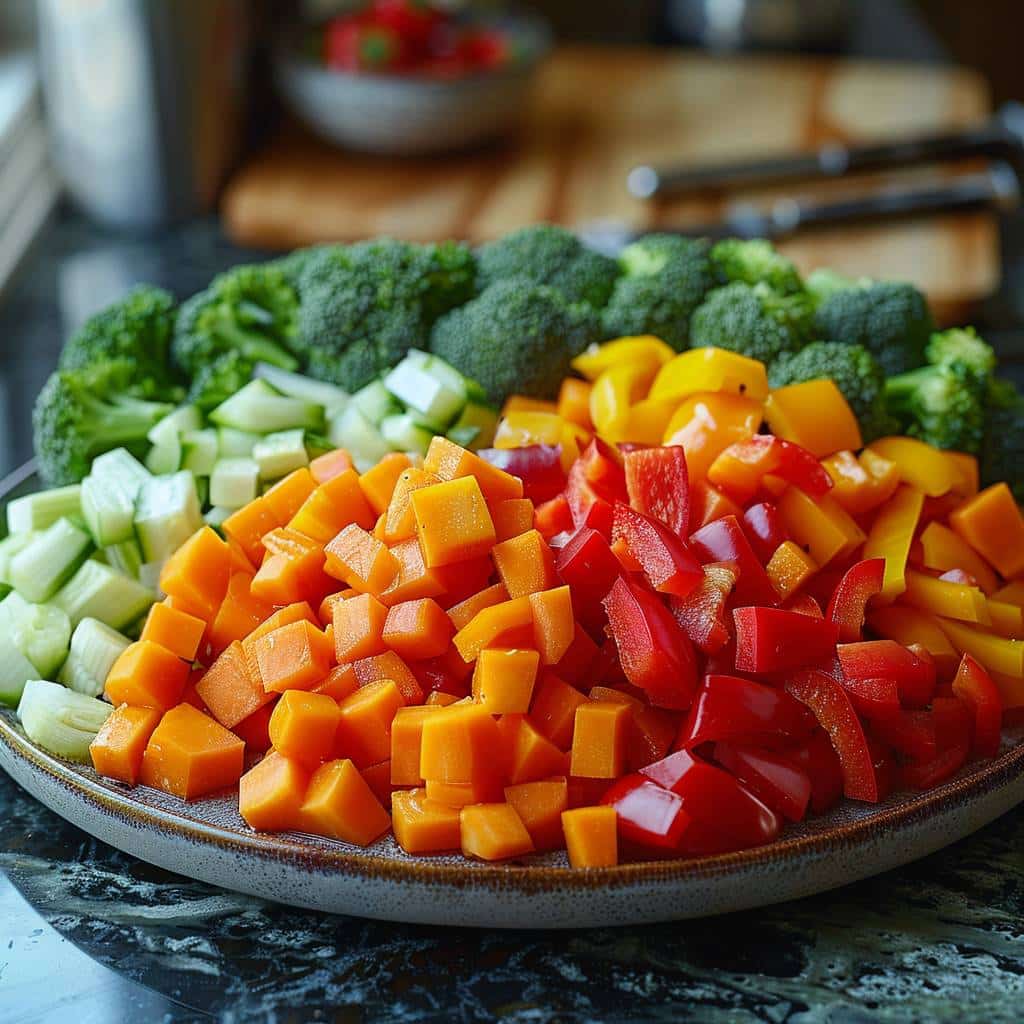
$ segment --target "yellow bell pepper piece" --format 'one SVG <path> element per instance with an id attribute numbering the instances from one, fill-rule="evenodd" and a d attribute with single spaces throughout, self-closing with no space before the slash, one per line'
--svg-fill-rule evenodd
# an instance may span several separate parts
<path id="1" fill-rule="evenodd" d="M 900 484 L 900 474 L 896 464 L 874 453 L 869 449 L 864 449 L 857 457 L 851 451 L 840 451 L 822 460 L 822 464 L 833 481 L 832 497 L 848 512 L 855 517 L 863 515 L 888 501 Z"/>
<path id="2" fill-rule="evenodd" d="M 511 412 L 501 420 L 495 433 L 494 446 L 505 450 L 539 444 L 562 446 L 561 462 L 567 472 L 579 455 L 581 443 L 586 444 L 589 438 L 587 432 L 578 426 L 563 419 L 553 412 Z"/>
<path id="3" fill-rule="evenodd" d="M 593 425 L 590 418 L 589 405 L 591 389 L 591 384 L 586 381 L 571 377 L 567 377 L 561 383 L 557 405 L 557 413 L 564 419 L 574 423 L 586 430 L 593 431 Z"/>
<path id="4" fill-rule="evenodd" d="M 628 421 L 624 431 L 622 440 L 649 445 L 661 445 L 668 424 L 676 412 L 678 403 L 674 400 L 643 399 L 633 405 L 629 411 Z"/>
<path id="5" fill-rule="evenodd" d="M 961 538 L 952 530 L 938 522 L 932 521 L 919 536 L 923 552 L 923 564 L 928 568 L 944 572 L 955 569 L 959 569 L 973 576 L 978 582 L 979 587 L 987 594 L 991 594 L 998 588 L 998 578 L 985 561 Z"/>
<path id="6" fill-rule="evenodd" d="M 612 443 L 626 439 L 624 432 L 628 424 L 631 407 L 646 395 L 651 381 L 650 369 L 642 365 L 621 364 L 606 370 L 595 380 L 590 394 L 589 405 L 590 417 L 597 432 Z"/>
<path id="7" fill-rule="evenodd" d="M 991 629 L 1000 636 L 1019 639 L 1024 637 L 1024 608 L 1012 603 L 999 601 L 989 598 L 987 602 L 987 608 L 991 621 Z"/>
<path id="8" fill-rule="evenodd" d="M 922 645 L 934 659 L 940 672 L 946 673 L 954 671 L 960 657 L 939 625 L 936 617 L 913 607 L 896 604 L 869 608 L 867 621 L 872 630 L 883 638 L 891 639 L 905 646 L 915 643 Z"/>
<path id="9" fill-rule="evenodd" d="M 863 558 L 867 559 L 880 557 L 885 559 L 882 595 L 883 599 L 893 600 L 904 591 L 906 566 L 910 549 L 923 507 L 924 495 L 921 490 L 908 484 L 902 484 L 890 500 L 879 510 L 865 543 Z"/>
<path id="10" fill-rule="evenodd" d="M 770 393 L 765 404 L 765 417 L 772 433 L 779 437 L 799 444 L 820 459 L 843 450 L 859 450 L 863 445 L 860 428 L 856 417 L 842 393 L 831 378 L 807 381 L 777 389 Z"/>
<path id="11" fill-rule="evenodd" d="M 653 377 L 659 368 L 675 357 L 676 352 L 666 343 L 653 335 L 624 337 L 600 344 L 593 344 L 571 362 L 572 368 L 589 380 L 594 381 L 608 369 L 622 365 L 643 366 Z"/>
<path id="12" fill-rule="evenodd" d="M 905 588 L 901 600 L 921 610 L 940 616 L 989 626 L 992 620 L 988 610 L 988 605 L 984 595 L 979 588 L 943 580 L 914 571 L 906 571 L 905 576 Z"/>
<path id="13" fill-rule="evenodd" d="M 871 443 L 867 449 L 895 463 L 899 469 L 902 481 L 917 488 L 930 497 L 939 497 L 962 485 L 963 471 L 954 460 L 949 458 L 949 454 L 915 438 L 894 436 L 880 439 Z"/>
<path id="14" fill-rule="evenodd" d="M 557 412 L 556 402 L 538 399 L 522 395 L 512 395 L 507 398 L 502 410 L 502 417 L 514 412 L 533 412 L 553 414 Z"/>
<path id="15" fill-rule="evenodd" d="M 817 569 L 817 565 L 808 553 L 790 539 L 779 545 L 773 553 L 766 566 L 766 572 L 779 596 L 784 599 L 790 596 L 802 587 Z"/>
<path id="16" fill-rule="evenodd" d="M 733 443 L 747 440 L 756 433 L 763 419 L 763 407 L 761 401 L 725 392 L 695 394 L 684 400 L 666 426 L 662 440 L 663 444 L 682 446 L 685 451 L 690 481 L 704 479 L 709 467 L 720 454 Z M 647 401 L 661 401 L 652 397 Z"/>
<path id="17" fill-rule="evenodd" d="M 990 676 L 1000 692 L 1004 709 L 1019 708 L 1024 707 L 1024 679 L 1018 678 L 995 671 L 989 670 Z"/>
<path id="18" fill-rule="evenodd" d="M 938 623 L 956 649 L 964 653 L 968 653 L 990 671 L 1001 673 L 1019 680 L 1024 678 L 1024 641 L 1001 637 L 987 631 L 982 627 L 973 626 L 950 619 L 940 619 Z"/>
<path id="19" fill-rule="evenodd" d="M 769 391 L 765 366 L 760 362 L 724 349 L 708 347 L 689 350 L 677 356 L 661 368 L 654 380 L 649 397 L 682 399 L 699 392 L 713 392 L 726 391 L 759 401 L 766 399 Z"/>
<path id="20" fill-rule="evenodd" d="M 967 453 L 947 451 L 946 456 L 959 471 L 961 478 L 960 485 L 953 489 L 965 497 L 973 497 L 979 491 L 979 466 L 977 457 Z"/>
<path id="21" fill-rule="evenodd" d="M 949 517 L 949 522 L 954 531 L 983 557 L 1005 578 L 1012 578 L 1024 574 L 1024 518 L 1007 484 L 999 483 L 984 490 L 960 505 Z"/>
<path id="22" fill-rule="evenodd" d="M 778 510 L 789 534 L 796 543 L 806 549 L 817 566 L 824 566 L 834 560 L 846 557 L 864 542 L 865 534 L 851 517 L 828 495 L 817 502 L 797 487 L 791 485 L 782 495 L 778 503 Z"/>
<path id="23" fill-rule="evenodd" d="M 1006 603 L 1014 604 L 1024 609 L 1024 582 L 1016 581 L 1007 584 L 997 590 L 991 595 L 994 600 Z"/>

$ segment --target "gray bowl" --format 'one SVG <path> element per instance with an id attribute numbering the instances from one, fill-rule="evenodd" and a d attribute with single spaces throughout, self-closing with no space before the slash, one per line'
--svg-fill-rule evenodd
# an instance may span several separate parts
<path id="1" fill-rule="evenodd" d="M 512 67 L 441 82 L 423 78 L 351 73 L 328 69 L 308 55 L 297 36 L 289 38 L 275 56 L 275 76 L 281 92 L 294 113 L 324 140 L 355 150 L 385 155 L 406 156 L 439 153 L 470 146 L 496 137 L 507 131 L 525 108 L 526 95 L 538 65 L 551 47 L 551 35 L 544 21 L 526 14 L 488 19 L 487 25 L 512 37 L 520 57 Z"/>

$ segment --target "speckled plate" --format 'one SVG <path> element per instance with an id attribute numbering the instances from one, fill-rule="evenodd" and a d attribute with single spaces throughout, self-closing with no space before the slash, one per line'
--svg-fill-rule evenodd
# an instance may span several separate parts
<path id="1" fill-rule="evenodd" d="M 395 921 L 484 927 L 553 928 L 635 924 L 700 916 L 767 905 L 828 890 L 910 862 L 965 837 L 1024 800 L 1024 730 L 1006 734 L 1001 755 L 992 762 L 968 766 L 958 777 L 924 794 L 897 794 L 876 807 L 845 801 L 830 814 L 789 829 L 781 840 L 767 846 L 702 859 L 653 862 L 584 871 L 569 870 L 562 854 L 538 855 L 513 864 L 492 865 L 470 862 L 458 856 L 414 858 L 403 853 L 389 836 L 367 849 L 301 834 L 267 835 L 252 833 L 239 816 L 235 794 L 187 803 L 146 787 L 131 788 L 100 778 L 92 769 L 47 755 L 26 738 L 11 711 L 0 711 L 0 766 L 26 790 L 66 820 L 119 849 L 161 867 L 214 884 L 295 906 Z M 29 469 L 0 484 L 0 501 L 32 488 Z"/>

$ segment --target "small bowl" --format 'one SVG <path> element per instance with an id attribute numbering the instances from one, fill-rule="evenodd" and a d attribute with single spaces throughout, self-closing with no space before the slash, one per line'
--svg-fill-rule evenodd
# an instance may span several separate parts
<path id="1" fill-rule="evenodd" d="M 518 57 L 511 66 L 447 80 L 331 70 L 311 57 L 299 38 L 292 35 L 275 56 L 275 74 L 280 89 L 293 112 L 324 140 L 355 150 L 382 155 L 407 156 L 441 153 L 481 143 L 503 134 L 522 113 L 532 78 L 551 45 L 551 33 L 543 20 L 529 15 L 492 17 L 478 23 L 509 36 Z"/>

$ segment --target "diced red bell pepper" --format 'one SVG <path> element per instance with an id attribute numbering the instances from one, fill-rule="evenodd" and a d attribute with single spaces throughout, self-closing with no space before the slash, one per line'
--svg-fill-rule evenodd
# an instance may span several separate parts
<path id="1" fill-rule="evenodd" d="M 892 792 L 899 787 L 900 777 L 900 765 L 893 750 L 876 735 L 868 731 L 866 735 L 871 756 L 878 792 L 878 799 L 883 800 Z"/>
<path id="2" fill-rule="evenodd" d="M 630 682 L 625 674 L 614 637 L 607 637 L 598 650 L 597 655 L 589 670 L 590 679 L 594 682 L 611 686 L 625 685 Z"/>
<path id="3" fill-rule="evenodd" d="M 622 503 L 614 505 L 611 539 L 624 541 L 629 552 L 641 566 L 644 573 L 656 591 L 686 598 L 704 579 L 704 572 L 701 564 L 690 550 L 686 542 L 659 521 Z"/>
<path id="4" fill-rule="evenodd" d="M 564 533 L 568 534 L 573 531 L 573 523 L 571 511 L 567 499 L 564 494 L 559 494 L 549 500 L 542 503 L 536 507 L 534 517 L 534 525 L 544 539 L 550 542 L 557 536 Z"/>
<path id="5" fill-rule="evenodd" d="M 902 704 L 909 708 L 926 708 L 934 694 L 936 685 L 936 672 L 934 663 L 921 658 L 907 648 L 893 640 L 876 640 L 842 644 L 837 646 L 837 653 L 844 675 L 849 679 L 890 678 L 896 680 Z"/>
<path id="6" fill-rule="evenodd" d="M 585 682 L 592 677 L 587 674 L 598 657 L 601 650 L 582 626 L 577 623 L 572 641 L 560 660 L 553 668 L 554 675 L 574 685 Z"/>
<path id="7" fill-rule="evenodd" d="M 883 558 L 859 561 L 847 571 L 833 593 L 828 605 L 827 617 L 839 626 L 839 641 L 846 643 L 861 641 L 867 601 L 882 590 L 885 562 Z"/>
<path id="8" fill-rule="evenodd" d="M 758 673 L 785 672 L 830 658 L 834 651 L 839 630 L 834 623 L 778 608 L 758 607 L 741 607 L 733 610 L 737 646 L 736 667 L 738 671 Z"/>
<path id="9" fill-rule="evenodd" d="M 628 502 L 624 471 L 620 463 L 618 454 L 596 437 L 584 450 L 569 471 L 565 492 L 576 528 L 584 524 L 599 530 L 610 539 L 612 515 L 612 506 L 616 501 Z"/>
<path id="10" fill-rule="evenodd" d="M 564 490 L 567 479 L 561 460 L 561 446 L 539 444 L 509 449 L 481 449 L 476 454 L 498 468 L 519 478 L 523 483 L 524 496 L 539 504 L 554 498 Z"/>
<path id="11" fill-rule="evenodd" d="M 972 710 L 968 704 L 954 695 L 936 696 L 932 703 L 932 713 L 934 718 L 937 744 L 941 751 L 967 742 L 970 746 L 974 726 Z"/>
<path id="12" fill-rule="evenodd" d="M 973 753 L 980 758 L 994 758 L 1000 750 L 1003 707 L 1001 695 L 994 682 L 982 666 L 968 654 L 964 654 L 952 685 L 953 693 L 969 707 L 973 714 Z"/>
<path id="13" fill-rule="evenodd" d="M 603 625 L 604 615 L 602 603 L 615 581 L 622 573 L 621 565 L 611 550 L 609 543 L 598 531 L 584 527 L 575 533 L 556 554 L 556 568 L 563 582 L 570 586 L 574 611 L 578 620 L 588 626 Z"/>
<path id="14" fill-rule="evenodd" d="M 710 482 L 726 491 L 739 502 L 746 503 L 756 495 L 764 478 L 769 475 L 778 477 L 796 486 L 812 497 L 820 498 L 832 488 L 832 479 L 815 456 L 800 446 L 772 435 L 756 435 L 748 440 L 737 442 L 725 449 L 709 467 L 707 476 Z"/>
<path id="15" fill-rule="evenodd" d="M 620 576 L 615 582 L 604 601 L 611 635 L 615 640 L 622 668 L 629 682 L 646 692 L 653 705 L 684 711 L 690 707 L 697 687 L 696 657 L 690 642 L 657 595 Z"/>
<path id="16" fill-rule="evenodd" d="M 629 450 L 624 456 L 625 479 L 630 505 L 639 512 L 655 518 L 680 538 L 686 539 L 689 534 L 689 486 L 685 450 L 678 445 Z"/>
<path id="17" fill-rule="evenodd" d="M 922 790 L 932 788 L 955 774 L 966 762 L 970 752 L 972 736 L 972 714 L 970 708 L 957 697 L 936 697 L 933 701 L 932 711 L 938 753 L 928 761 L 909 761 L 901 766 L 901 780 L 905 785 Z"/>
<path id="18" fill-rule="evenodd" d="M 811 781 L 806 772 L 784 755 L 754 746 L 719 741 L 714 747 L 714 759 L 725 769 L 735 776 L 767 806 L 790 821 L 800 821 L 805 817 L 812 790 Z"/>
<path id="19" fill-rule="evenodd" d="M 899 716 L 901 706 L 898 687 L 894 679 L 886 677 L 871 679 L 843 678 L 841 682 L 846 690 L 854 707 L 860 715 L 874 721 L 880 718 L 894 718 Z"/>
<path id="20" fill-rule="evenodd" d="M 750 507 L 744 512 L 742 524 L 747 537 L 756 555 L 763 564 L 767 563 L 779 545 L 790 539 L 777 508 L 772 502 L 761 502 Z"/>
<path id="21" fill-rule="evenodd" d="M 909 711 L 902 709 L 893 715 L 877 718 L 871 722 L 871 730 L 886 743 L 894 749 L 914 760 L 923 762 L 933 759 L 938 751 L 934 719 L 930 711 L 919 710 Z"/>
<path id="22" fill-rule="evenodd" d="M 702 562 L 732 562 L 738 567 L 739 575 L 734 591 L 736 600 L 744 604 L 761 605 L 775 605 L 779 602 L 777 593 L 735 516 L 726 516 L 708 524 L 692 534 L 690 538 L 690 547 Z"/>
<path id="23" fill-rule="evenodd" d="M 787 692 L 810 709 L 827 733 L 841 763 L 844 793 L 848 798 L 872 802 L 878 802 L 879 788 L 871 749 L 859 718 L 844 688 L 832 678 L 820 672 L 809 671 L 799 673 L 785 685 Z"/>
<path id="24" fill-rule="evenodd" d="M 842 796 L 844 783 L 841 763 L 828 735 L 823 729 L 817 727 L 806 741 L 786 751 L 787 756 L 806 773 L 811 782 L 810 806 L 813 814 L 823 814 L 833 807 Z"/>
<path id="25" fill-rule="evenodd" d="M 709 654 L 721 650 L 730 640 L 729 622 L 726 617 L 726 603 L 738 576 L 738 571 L 733 563 L 709 563 L 703 568 L 704 580 L 685 598 L 669 597 L 669 608 L 674 618 L 697 648 L 704 653 Z"/>
<path id="26" fill-rule="evenodd" d="M 736 676 L 724 675 L 706 675 L 687 719 L 680 732 L 679 746 L 691 749 L 707 741 L 740 740 L 776 744 L 780 741 L 800 740 L 809 736 L 815 727 L 814 717 L 797 701 L 783 690 Z"/>
<path id="27" fill-rule="evenodd" d="M 784 606 L 786 610 L 818 619 L 824 618 L 824 613 L 815 598 L 808 594 L 804 593 L 798 593 L 791 598 Z"/>
<path id="28" fill-rule="evenodd" d="M 683 801 L 678 795 L 639 774 L 631 774 L 622 777 L 611 785 L 602 798 L 601 803 L 616 808 L 618 832 L 625 839 L 645 847 L 675 850 L 691 819 L 683 808 Z"/>

